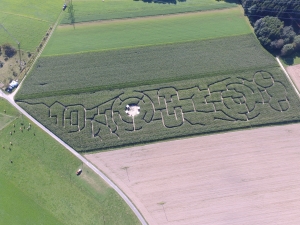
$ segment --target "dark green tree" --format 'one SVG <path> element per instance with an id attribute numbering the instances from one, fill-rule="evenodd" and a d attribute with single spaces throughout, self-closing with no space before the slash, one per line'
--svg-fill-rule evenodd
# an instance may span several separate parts
<path id="1" fill-rule="evenodd" d="M 283 40 L 284 40 L 284 44 L 288 44 L 293 42 L 294 38 L 296 35 L 292 26 L 287 26 L 283 28 L 281 33 L 280 35 Z"/>
<path id="2" fill-rule="evenodd" d="M 274 41 L 280 39 L 280 36 L 282 32 L 284 25 L 282 21 L 275 17 L 271 17 L 267 16 L 265 17 L 260 19 L 256 21 L 254 27 L 254 31 L 258 39 L 261 43 L 262 45 L 268 49 L 272 49 L 271 45 L 272 41 Z"/>
<path id="3" fill-rule="evenodd" d="M 14 56 L 17 52 L 16 49 L 9 44 L 3 44 L 2 47 L 5 54 L 8 58 L 10 58 Z"/>
<path id="4" fill-rule="evenodd" d="M 242 5 L 244 9 L 245 14 L 248 16 L 252 24 L 254 24 L 257 20 L 266 16 L 270 16 L 277 17 L 283 20 L 288 23 L 294 22 L 299 23 L 300 21 L 300 1 L 298 0 L 241 0 Z"/>
<path id="5" fill-rule="evenodd" d="M 286 44 L 286 46 L 285 44 L 281 50 L 282 57 L 283 56 L 287 56 L 292 54 L 293 52 L 294 54 L 294 45 L 292 44 Z"/>
<path id="6" fill-rule="evenodd" d="M 298 35 L 294 37 L 294 44 L 293 42 L 295 50 L 298 50 L 296 51 L 300 50 L 300 35 Z"/>

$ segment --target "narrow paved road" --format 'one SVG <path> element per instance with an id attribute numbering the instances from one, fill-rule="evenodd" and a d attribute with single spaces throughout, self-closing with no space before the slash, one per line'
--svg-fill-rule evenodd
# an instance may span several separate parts
<path id="1" fill-rule="evenodd" d="M 1 89 L 0 90 L 0 96 L 8 101 L 18 110 L 29 119 L 38 126 L 42 129 L 62 145 L 73 154 L 86 165 L 102 178 L 109 185 L 119 194 L 132 210 L 138 218 L 140 221 L 142 225 L 146 225 L 148 224 L 145 220 L 144 218 L 135 206 L 128 197 L 124 194 L 122 190 L 117 186 L 104 174 L 92 164 L 81 155 L 50 131 L 41 124 L 30 115 L 24 110 L 14 101 L 12 93 L 11 95 L 7 95 L 3 93 Z"/>

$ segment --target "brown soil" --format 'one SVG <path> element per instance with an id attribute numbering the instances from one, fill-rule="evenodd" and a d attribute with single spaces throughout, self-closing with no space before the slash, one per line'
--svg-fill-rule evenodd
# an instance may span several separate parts
<path id="1" fill-rule="evenodd" d="M 205 224 L 218 225 L 289 224 L 300 224 L 300 178 L 299 174 L 300 168 L 300 124 L 262 128 L 200 137 L 154 144 L 94 154 L 84 156 L 93 163 L 113 180 L 129 197 L 133 201 L 150 224 L 194 225 Z"/>
<path id="2" fill-rule="evenodd" d="M 300 89 L 300 65 L 297 65 L 293 66 L 288 66 L 286 69 L 290 76 L 296 86 L 299 91 Z"/>

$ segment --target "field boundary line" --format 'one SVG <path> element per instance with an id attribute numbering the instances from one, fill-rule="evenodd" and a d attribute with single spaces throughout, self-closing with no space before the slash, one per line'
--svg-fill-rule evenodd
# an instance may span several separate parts
<path id="1" fill-rule="evenodd" d="M 24 15 L 20 14 L 13 13 L 0 11 L 1 12 L 5 14 L 17 16 L 26 18 L 34 20 L 38 20 L 39 21 L 51 23 L 51 21 L 41 19 L 37 18 Z"/>
<path id="2" fill-rule="evenodd" d="M 39 51 L 37 55 L 31 65 L 26 74 L 17 88 L 12 94 L 8 95 L 8 97 L 12 99 L 14 102 L 14 97 L 22 85 L 27 76 L 27 74 L 29 74 L 33 68 L 36 62 L 41 55 L 48 42 L 56 29 L 57 26 L 60 21 L 60 17 L 61 17 L 63 11 L 61 11 L 57 19 L 50 32 L 48 37 L 43 45 Z"/>
<path id="3" fill-rule="evenodd" d="M 2 128 L 0 125 L 0 132 L 2 130 L 14 121 L 16 120 L 16 117 L 15 117 L 7 123 L 2 126 Z"/>
<path id="4" fill-rule="evenodd" d="M 285 69 L 280 60 L 277 55 L 276 58 L 276 59 L 280 66 L 283 71 L 291 84 L 299 98 L 300 98 L 300 94 L 299 91 L 295 85 L 293 81 L 286 70 Z"/>
<path id="5" fill-rule="evenodd" d="M 2 113 L 0 113 L 0 115 L 3 115 L 7 117 L 11 117 L 15 118 L 17 117 L 9 115 Z"/>

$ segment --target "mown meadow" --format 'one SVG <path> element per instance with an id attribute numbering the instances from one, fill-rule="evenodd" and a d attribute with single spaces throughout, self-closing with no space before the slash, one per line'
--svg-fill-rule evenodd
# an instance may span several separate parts
<path id="1" fill-rule="evenodd" d="M 183 42 L 209 39 L 247 34 L 252 32 L 244 17 L 242 17 L 240 8 L 234 8 L 232 9 L 222 10 L 218 12 L 202 12 L 194 14 L 180 14 L 162 17 L 139 18 L 131 20 L 120 20 L 103 22 L 87 23 L 63 26 L 59 26 L 43 52 L 43 56 L 70 54 L 85 52 L 106 50 L 144 46 Z"/>
<path id="2" fill-rule="evenodd" d="M 82 224 L 139 224 L 139 222 L 128 206 L 124 203 L 122 199 L 95 174 L 84 165 L 74 156 L 40 129 L 15 110 L 9 103 L 0 98 L 0 104 L 1 114 L 5 109 L 5 114 L 14 118 L 14 120 L 2 127 L 0 131 L 0 168 L 1 172 L 0 179 L 0 224 Z M 80 176 L 76 176 L 76 172 L 78 168 L 82 168 L 83 172 Z"/>
<path id="3" fill-rule="evenodd" d="M 60 13 L 63 2 L 62 0 L 45 1 L 31 0 L 12 0 L 1 0 L 0 17 L 0 22 L 10 34 L 8 34 L 0 25 L 0 45 L 5 43 L 9 43 L 17 48 L 18 46 L 16 40 L 21 43 L 20 44 L 21 49 L 25 51 L 34 52 L 34 51 L 42 40 L 50 26 L 54 23 Z"/>
<path id="4" fill-rule="evenodd" d="M 99 1 L 87 0 L 83 1 L 79 0 L 73 0 L 69 2 L 68 7 L 65 14 L 66 14 L 62 22 L 64 24 L 82 22 L 114 19 L 129 18 L 160 15 L 189 12 L 222 9 L 227 8 L 236 7 L 236 4 L 222 1 L 217 2 L 213 0 L 190 0 L 182 2 L 177 2 L 177 4 L 170 4 L 148 3 L 142 1 L 122 0 L 112 0 L 100 2 Z"/>

